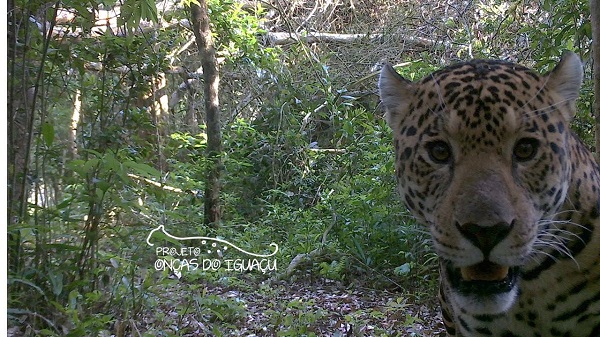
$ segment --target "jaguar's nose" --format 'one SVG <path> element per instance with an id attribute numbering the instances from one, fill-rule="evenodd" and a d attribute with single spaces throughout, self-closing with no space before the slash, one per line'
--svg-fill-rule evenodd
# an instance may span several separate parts
<path id="1" fill-rule="evenodd" d="M 490 226 L 483 226 L 473 223 L 468 223 L 462 224 L 456 223 L 456 225 L 461 234 L 474 245 L 481 250 L 485 257 L 489 257 L 491 250 L 507 236 L 514 226 L 515 221 L 514 220 L 510 223 L 504 222 L 495 223 L 497 224 Z"/>

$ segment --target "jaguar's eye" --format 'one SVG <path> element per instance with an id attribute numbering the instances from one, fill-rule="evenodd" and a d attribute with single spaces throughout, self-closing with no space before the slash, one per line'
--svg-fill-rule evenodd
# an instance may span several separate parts
<path id="1" fill-rule="evenodd" d="M 444 164 L 448 163 L 451 159 L 452 155 L 451 149 L 449 144 L 443 141 L 434 141 L 427 144 L 426 147 L 429 155 L 432 160 L 437 163 Z"/>
<path id="2" fill-rule="evenodd" d="M 518 140 L 514 147 L 513 152 L 514 158 L 518 161 L 527 161 L 532 159 L 537 153 L 539 146 L 539 140 L 532 138 L 523 138 Z"/>

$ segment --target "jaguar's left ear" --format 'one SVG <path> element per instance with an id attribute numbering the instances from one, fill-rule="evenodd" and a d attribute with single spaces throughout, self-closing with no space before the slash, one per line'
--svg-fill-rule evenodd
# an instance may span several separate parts
<path id="1" fill-rule="evenodd" d="M 413 90 L 413 83 L 399 75 L 391 65 L 386 63 L 381 71 L 378 85 L 381 102 L 384 108 L 386 119 L 390 127 L 394 130 L 400 129 L 398 124 L 408 112 L 409 105 L 414 95 Z"/>
<path id="2" fill-rule="evenodd" d="M 572 52 L 568 51 L 563 54 L 559 63 L 547 76 L 547 88 L 559 95 L 562 102 L 565 102 L 569 109 L 569 116 L 564 116 L 569 120 L 575 115 L 575 102 L 579 95 L 583 77 L 583 73 L 582 64 L 578 56 Z"/>

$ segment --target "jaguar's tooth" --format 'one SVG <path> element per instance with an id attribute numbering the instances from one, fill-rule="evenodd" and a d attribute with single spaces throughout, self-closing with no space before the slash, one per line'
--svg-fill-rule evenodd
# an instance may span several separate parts
<path id="1" fill-rule="evenodd" d="M 461 275 L 464 281 L 500 281 L 504 279 L 508 276 L 509 270 L 508 266 L 499 265 L 491 262 L 481 262 L 481 263 L 474 265 L 466 267 L 460 268 Z"/>

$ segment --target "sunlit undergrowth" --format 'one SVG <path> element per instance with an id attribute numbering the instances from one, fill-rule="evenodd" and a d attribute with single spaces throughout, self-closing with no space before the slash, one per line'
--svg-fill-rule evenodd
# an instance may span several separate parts
<path id="1" fill-rule="evenodd" d="M 383 61 L 395 64 L 399 73 L 412 81 L 456 60 L 477 57 L 511 59 L 527 64 L 553 65 L 563 49 L 575 49 L 585 61 L 591 51 L 587 1 L 485 2 L 353 1 L 349 2 L 289 1 L 209 1 L 219 58 L 223 143 L 222 222 L 210 227 L 204 224 L 204 196 L 207 167 L 201 66 L 192 31 L 185 25 L 189 9 L 161 1 L 126 1 L 56 2 L 65 12 L 57 19 L 55 7 L 35 1 L 10 1 L 9 20 L 9 212 L 8 318 L 14 335 L 41 336 L 232 336 L 318 336 L 325 335 L 386 336 L 434 336 L 418 326 L 437 321 L 428 310 L 436 293 L 436 263 L 425 228 L 416 224 L 395 193 L 394 156 L 390 132 L 378 110 L 377 75 Z M 585 82 L 574 127 L 587 144 L 594 144 L 590 81 Z M 307 32 L 338 32 L 345 42 L 301 40 Z M 299 40 L 273 46 L 268 34 L 298 32 Z M 93 17 L 101 11 L 114 19 L 112 23 Z M 144 19 L 155 26 L 137 29 Z M 54 20 L 57 36 L 47 33 Z M 367 34 L 360 38 L 346 33 Z"/>
<path id="2" fill-rule="evenodd" d="M 287 127 L 276 130 L 268 130 L 241 120 L 232 123 L 224 134 L 226 154 L 224 160 L 226 179 L 224 193 L 226 221 L 217 229 L 205 228 L 200 222 L 201 202 L 193 202 L 196 191 L 172 204 L 178 218 L 169 217 L 172 230 L 189 235 L 217 235 L 256 249 L 265 248 L 271 241 L 280 245 L 278 269 L 285 269 L 297 254 L 313 254 L 301 272 L 351 283 L 361 279 L 387 286 L 413 287 L 426 282 L 432 263 L 425 230 L 416 224 L 395 194 L 395 185 L 390 132 L 382 119 L 362 109 L 349 108 L 337 112 L 332 123 L 338 124 L 330 139 L 309 138 L 302 134 L 300 121 L 286 120 Z M 203 140 L 200 136 L 178 134 L 172 136 L 172 146 L 180 158 L 187 157 L 183 163 L 171 158 L 172 166 L 179 168 L 169 174 L 176 181 L 181 182 L 180 188 L 201 190 L 201 186 L 190 186 L 203 172 L 202 152 Z"/>

